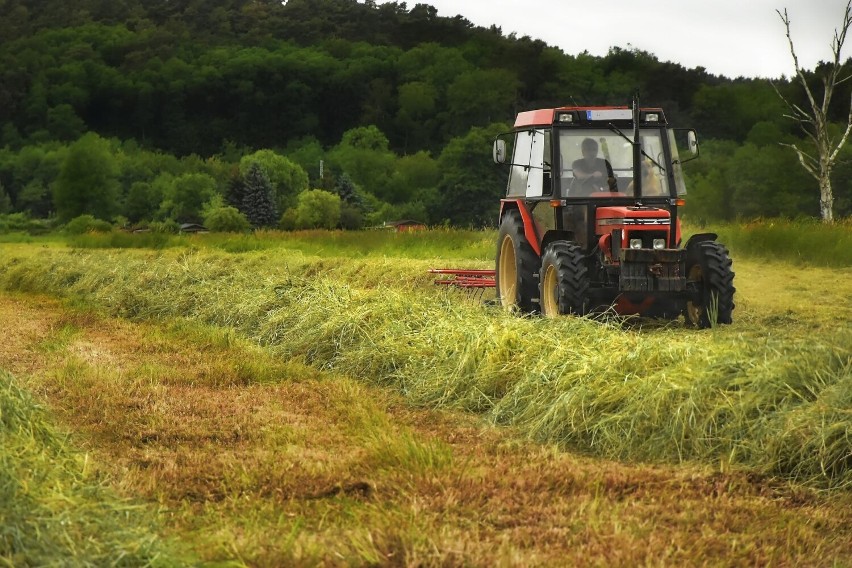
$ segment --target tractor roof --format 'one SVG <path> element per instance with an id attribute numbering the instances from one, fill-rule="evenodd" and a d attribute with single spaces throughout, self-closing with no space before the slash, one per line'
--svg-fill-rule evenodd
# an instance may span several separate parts
<path id="1" fill-rule="evenodd" d="M 617 123 L 632 122 L 632 110 L 626 106 L 590 106 L 584 107 L 572 106 L 533 110 L 519 113 L 514 124 L 515 128 L 534 126 L 549 126 L 553 124 L 559 124 L 563 126 L 580 125 L 592 126 L 597 125 L 606 125 L 610 123 Z M 647 123 L 651 125 L 658 125 L 667 123 L 661 108 L 641 108 L 640 113 L 640 123 Z M 656 119 L 652 118 L 656 115 Z"/>

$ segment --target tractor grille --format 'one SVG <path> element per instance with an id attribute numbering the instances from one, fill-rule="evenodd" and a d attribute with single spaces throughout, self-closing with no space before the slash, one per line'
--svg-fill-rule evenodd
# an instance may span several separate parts
<path id="1" fill-rule="evenodd" d="M 619 291 L 652 292 L 678 292 L 686 289 L 685 259 L 685 250 L 664 249 L 660 250 L 636 249 L 622 249 L 621 254 L 621 272 L 619 282 Z"/>

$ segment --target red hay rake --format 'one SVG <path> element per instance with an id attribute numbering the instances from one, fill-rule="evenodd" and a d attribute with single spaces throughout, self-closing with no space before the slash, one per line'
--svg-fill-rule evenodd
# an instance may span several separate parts
<path id="1" fill-rule="evenodd" d="M 441 275 L 433 281 L 436 285 L 451 286 L 463 289 L 467 291 L 473 296 L 481 298 L 486 288 L 496 288 L 496 275 L 495 270 L 447 269 L 430 269 L 428 273 Z"/>

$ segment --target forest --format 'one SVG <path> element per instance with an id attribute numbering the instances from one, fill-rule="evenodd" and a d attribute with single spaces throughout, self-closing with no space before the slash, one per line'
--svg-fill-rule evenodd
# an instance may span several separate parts
<path id="1" fill-rule="evenodd" d="M 436 225 L 493 226 L 506 173 L 490 161 L 492 137 L 509 129 L 516 112 L 541 107 L 576 104 L 626 104 L 637 90 L 645 106 L 663 106 L 672 125 L 696 128 L 701 140 L 701 158 L 686 165 L 689 194 L 685 216 L 697 222 L 773 217 L 814 217 L 819 215 L 819 189 L 784 142 L 809 146 L 797 124 L 788 118 L 776 89 L 791 102 L 805 104 L 803 89 L 783 76 L 773 80 L 716 76 L 701 68 L 688 69 L 632 47 L 613 46 L 605 57 L 566 53 L 539 40 L 478 26 L 459 16 L 448 17 L 427 4 L 357 2 L 353 0 L 155 0 L 79 0 L 71 7 L 57 0 L 0 0 L 4 15 L 0 29 L 0 230 L 46 230 L 84 216 L 83 229 L 102 223 L 172 230 L 180 223 L 203 222 L 228 231 L 256 227 L 360 227 L 408 217 Z M 833 172 L 835 218 L 852 215 L 852 147 L 846 145 Z M 845 126 L 852 81 L 839 85 L 828 117 L 838 133 Z M 806 72 L 819 93 L 820 67 Z"/>

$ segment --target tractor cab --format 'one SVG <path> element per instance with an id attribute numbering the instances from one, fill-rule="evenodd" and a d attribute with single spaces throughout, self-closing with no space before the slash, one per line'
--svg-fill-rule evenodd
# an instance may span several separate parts
<path id="1" fill-rule="evenodd" d="M 678 208 L 683 205 L 686 191 L 681 164 L 697 157 L 698 149 L 694 130 L 669 128 L 662 108 L 640 108 L 634 100 L 633 107 L 564 107 L 520 112 L 511 133 L 496 137 L 493 148 L 494 161 L 509 166 L 506 196 L 501 202 L 496 272 L 497 294 L 504 307 L 516 306 L 525 311 L 542 311 L 547 315 L 588 312 L 611 305 L 623 313 L 688 314 L 697 325 L 708 321 L 709 293 L 722 297 L 715 317 L 729 321 L 733 303 L 733 275 L 727 253 L 712 234 L 696 235 L 682 248 Z M 703 278 L 708 268 L 705 253 L 723 257 L 721 288 L 709 290 Z"/>

